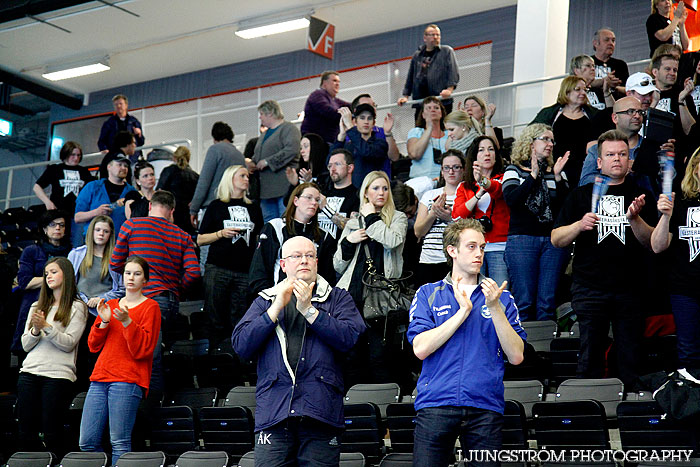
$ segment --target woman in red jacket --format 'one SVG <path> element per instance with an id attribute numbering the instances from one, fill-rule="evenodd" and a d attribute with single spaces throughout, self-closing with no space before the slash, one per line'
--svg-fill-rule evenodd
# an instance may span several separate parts
<path id="1" fill-rule="evenodd" d="M 149 277 L 149 265 L 143 258 L 133 255 L 126 260 L 123 278 L 126 291 L 125 297 L 105 302 L 102 298 L 97 308 L 98 318 L 91 328 L 87 344 L 93 353 L 101 351 L 90 379 L 91 383 L 84 405 L 80 434 L 80 447 L 82 451 L 102 452 L 101 440 L 105 425 L 109 419 L 110 440 L 112 447 L 112 465 L 116 464 L 121 455 L 131 450 L 131 434 L 139 404 L 149 387 L 154 349 L 158 340 L 161 321 L 161 315 L 157 302 L 144 296 L 141 291 Z"/>
<path id="2" fill-rule="evenodd" d="M 508 279 L 507 269 L 504 259 L 504 254 L 510 216 L 509 209 L 504 200 L 501 185 L 504 167 L 502 159 L 498 153 L 497 145 L 490 136 L 479 136 L 468 150 L 465 171 L 465 179 L 458 188 L 452 212 L 453 220 L 472 217 L 480 221 L 485 230 L 486 246 L 484 262 L 480 273 L 495 280 L 499 285 Z"/>

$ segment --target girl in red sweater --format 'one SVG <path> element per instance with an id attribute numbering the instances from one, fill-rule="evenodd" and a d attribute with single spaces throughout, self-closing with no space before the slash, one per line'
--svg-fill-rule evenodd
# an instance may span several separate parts
<path id="1" fill-rule="evenodd" d="M 101 352 L 90 379 L 91 383 L 84 405 L 80 436 L 80 447 L 82 451 L 102 451 L 101 440 L 105 425 L 109 419 L 110 437 L 112 448 L 112 465 L 116 464 L 121 455 L 131 450 L 131 435 L 139 403 L 148 390 L 154 352 L 160 329 L 161 315 L 157 302 L 142 295 L 142 289 L 148 279 L 150 269 L 143 258 L 133 255 L 126 260 L 123 278 L 126 291 L 125 298 L 109 300 L 106 304 L 102 298 L 97 308 L 98 317 L 90 331 L 88 343 L 91 352 Z"/>
<path id="2" fill-rule="evenodd" d="M 502 181 L 504 165 L 502 159 L 498 153 L 498 146 L 490 136 L 479 136 L 472 144 L 467 154 L 464 182 L 459 185 L 453 207 L 452 216 L 454 220 L 471 217 L 480 221 L 485 230 L 486 246 L 484 261 L 481 273 L 495 280 L 499 285 L 508 279 L 507 269 L 504 259 L 505 245 L 507 238 L 510 216 L 509 209 L 504 200 L 502 190 Z"/>

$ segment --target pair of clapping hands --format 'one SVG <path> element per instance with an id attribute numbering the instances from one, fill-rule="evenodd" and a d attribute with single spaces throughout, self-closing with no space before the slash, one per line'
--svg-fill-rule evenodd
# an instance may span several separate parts
<path id="1" fill-rule="evenodd" d="M 131 323 L 131 319 L 129 315 L 129 307 L 126 305 L 116 307 L 112 310 L 106 303 L 104 299 L 100 299 L 98 304 L 96 308 L 98 315 L 102 322 L 106 324 L 111 320 L 112 316 L 119 321 L 126 327 Z"/>
<path id="2" fill-rule="evenodd" d="M 497 309 L 502 310 L 500 306 L 500 296 L 507 286 L 507 281 L 504 281 L 500 287 L 498 285 L 492 278 L 485 278 L 480 284 L 484 295 L 486 304 L 490 311 L 492 312 Z M 468 315 L 472 309 L 473 305 L 465 289 L 466 284 L 462 284 L 463 278 L 460 276 L 457 276 L 453 288 L 455 297 L 461 309 Z"/>

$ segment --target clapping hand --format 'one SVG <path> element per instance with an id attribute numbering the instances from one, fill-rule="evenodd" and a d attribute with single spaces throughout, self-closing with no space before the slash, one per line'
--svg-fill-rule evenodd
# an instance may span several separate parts
<path id="1" fill-rule="evenodd" d="M 643 194 L 634 199 L 628 208 L 626 214 L 627 220 L 631 220 L 639 216 L 641 210 L 645 204 L 645 195 Z"/>
<path id="2" fill-rule="evenodd" d="M 503 282 L 499 288 L 498 284 L 491 278 L 487 278 L 482 281 L 481 285 L 485 298 L 486 304 L 490 311 L 492 312 L 500 306 L 500 297 L 502 293 L 505 289 L 507 285 L 507 281 Z"/>
<path id="3" fill-rule="evenodd" d="M 112 314 L 110 307 L 106 304 L 104 299 L 101 298 L 96 308 L 99 318 L 104 322 L 109 322 L 111 318 Z"/>
<path id="4" fill-rule="evenodd" d="M 458 276 L 453 287 L 453 291 L 456 299 L 460 307 L 460 310 L 465 310 L 467 317 L 470 313 L 473 305 L 470 298 L 467 294 L 460 286 L 463 279 L 461 276 Z"/>
<path id="5" fill-rule="evenodd" d="M 36 334 L 37 334 L 48 325 L 45 319 L 46 314 L 42 311 L 34 311 L 31 317 L 30 322 Z"/>
<path id="6" fill-rule="evenodd" d="M 311 306 L 311 300 L 313 292 L 313 289 L 315 282 L 308 284 L 304 281 L 300 279 L 296 279 L 293 283 L 293 288 L 295 297 L 297 301 L 296 305 L 299 312 L 303 313 L 308 310 Z"/>
<path id="7" fill-rule="evenodd" d="M 116 319 L 121 322 L 124 327 L 127 327 L 131 323 L 131 319 L 129 315 L 129 307 L 123 304 L 123 308 L 119 306 L 113 310 L 113 314 Z"/>

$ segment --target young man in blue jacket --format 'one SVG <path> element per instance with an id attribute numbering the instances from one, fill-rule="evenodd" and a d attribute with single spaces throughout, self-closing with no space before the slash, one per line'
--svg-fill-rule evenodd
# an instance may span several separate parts
<path id="1" fill-rule="evenodd" d="M 497 450 L 501 448 L 504 402 L 503 376 L 505 359 L 516 365 L 522 362 L 526 334 L 522 328 L 512 295 L 505 290 L 506 282 L 500 285 L 480 274 L 486 244 L 481 224 L 473 219 L 462 219 L 448 226 L 443 235 L 445 255 L 452 264 L 452 272 L 441 281 L 424 285 L 418 291 L 410 308 L 410 322 L 407 336 L 416 356 L 423 361 L 422 371 L 418 381 L 415 405 L 417 415 L 414 436 L 414 466 L 448 466 L 458 435 L 463 450 Z"/>
<path id="2" fill-rule="evenodd" d="M 234 350 L 244 359 L 257 358 L 257 374 L 255 426 L 255 453 L 256 465 L 277 466 L 288 465 L 311 466 L 338 466 L 340 459 L 340 435 L 344 428 L 343 406 L 344 384 L 340 365 L 344 353 L 354 346 L 366 326 L 349 293 L 345 290 L 331 287 L 325 279 L 317 274 L 317 253 L 313 242 L 302 236 L 295 236 L 283 243 L 280 266 L 286 275 L 285 279 L 274 286 L 261 292 L 233 331 L 232 342 Z"/>

